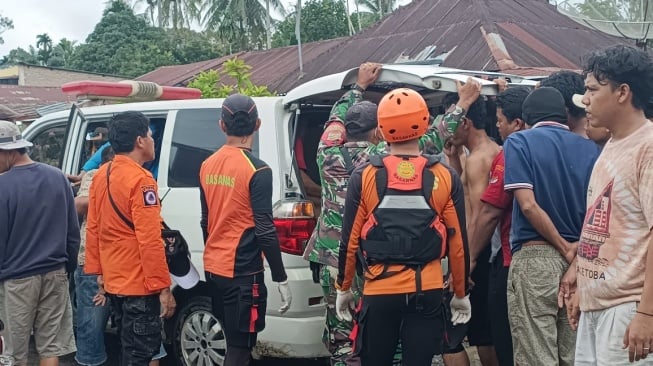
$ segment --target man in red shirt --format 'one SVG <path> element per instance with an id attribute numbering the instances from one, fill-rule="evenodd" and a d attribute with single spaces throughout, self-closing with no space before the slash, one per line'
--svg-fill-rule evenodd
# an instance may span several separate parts
<path id="1" fill-rule="evenodd" d="M 496 227 L 500 223 L 501 249 L 494 259 L 490 266 L 488 300 L 492 336 L 498 361 L 501 366 L 514 364 L 510 326 L 508 318 L 507 293 L 507 280 L 511 258 L 510 235 L 511 218 L 513 205 L 513 197 L 511 193 L 504 191 L 504 153 L 502 149 L 495 158 L 491 166 L 489 183 L 481 197 L 482 204 L 469 228 L 470 243 L 477 243 L 481 245 L 470 246 L 470 273 L 475 267 L 478 259 L 484 248 L 488 244 Z M 530 92 L 525 88 L 511 88 L 500 93 L 497 98 L 497 126 L 501 138 L 505 141 L 510 134 L 524 129 L 524 123 L 521 118 L 522 113 L 521 108 L 523 102 Z"/>

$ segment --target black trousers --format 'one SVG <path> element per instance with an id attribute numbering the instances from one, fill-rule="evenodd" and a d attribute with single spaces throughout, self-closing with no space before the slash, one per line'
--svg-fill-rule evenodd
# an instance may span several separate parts
<path id="1" fill-rule="evenodd" d="M 120 338 L 121 348 L 120 366 L 147 366 L 155 355 L 159 353 L 162 340 L 161 332 L 162 322 L 160 317 L 161 307 L 158 295 L 138 296 L 125 296 L 109 295 L 115 320 Z"/>
<path id="2" fill-rule="evenodd" d="M 227 340 L 227 348 L 224 366 L 248 366 L 251 359 L 251 350 L 256 344 L 258 332 L 264 329 L 267 303 L 267 291 L 264 281 L 264 273 L 260 273 L 252 275 L 232 278 L 220 276 L 207 272 L 206 277 L 210 283 L 213 311 L 214 315 L 218 318 L 224 328 L 225 335 Z"/>
<path id="3" fill-rule="evenodd" d="M 440 289 L 424 291 L 421 300 L 421 310 L 418 310 L 416 293 L 392 295 L 364 295 L 360 308 L 356 316 L 355 342 L 354 349 L 360 356 L 362 366 L 388 366 L 392 365 L 397 343 L 401 338 L 403 364 L 413 366 L 430 366 L 434 355 L 442 353 L 444 325 L 442 311 L 443 291 Z"/>
<path id="4" fill-rule="evenodd" d="M 514 366 L 511 331 L 508 316 L 507 293 L 507 283 L 509 267 L 503 267 L 503 256 L 500 250 L 490 267 L 488 300 L 490 317 L 492 338 L 500 366 Z"/>

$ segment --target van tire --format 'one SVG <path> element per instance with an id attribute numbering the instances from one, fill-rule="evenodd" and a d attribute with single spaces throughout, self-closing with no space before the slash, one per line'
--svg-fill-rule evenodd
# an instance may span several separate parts
<path id="1" fill-rule="evenodd" d="M 200 364 L 199 359 L 203 358 L 210 362 L 204 364 L 223 366 L 226 350 L 226 341 L 222 325 L 212 314 L 212 303 L 210 298 L 205 296 L 196 296 L 188 299 L 174 316 L 172 334 L 172 348 L 173 354 L 179 365 L 188 366 L 194 366 Z"/>

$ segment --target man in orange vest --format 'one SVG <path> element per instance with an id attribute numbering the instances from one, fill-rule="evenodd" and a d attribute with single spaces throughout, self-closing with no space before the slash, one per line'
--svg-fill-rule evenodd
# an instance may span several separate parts
<path id="1" fill-rule="evenodd" d="M 109 295 L 121 338 L 121 352 L 122 364 L 147 366 L 160 349 L 162 319 L 173 316 L 176 305 L 170 290 L 171 282 L 161 234 L 161 209 L 157 192 L 157 185 L 151 173 L 141 166 L 155 158 L 154 142 L 149 127 L 149 119 L 140 112 L 124 112 L 114 116 L 109 123 L 109 140 L 116 155 L 113 161 L 101 166 L 93 178 L 90 190 L 87 223 L 85 273 L 98 275 L 98 286 Z"/>
<path id="2" fill-rule="evenodd" d="M 440 163 L 437 157 L 420 154 L 419 139 L 428 129 L 429 114 L 426 102 L 417 91 L 403 88 L 394 90 L 384 96 L 378 107 L 378 123 L 391 155 L 371 157 L 370 163 L 355 170 L 349 181 L 340 248 L 336 308 L 339 319 L 350 319 L 354 303 L 351 287 L 358 263 L 364 268 L 365 284 L 362 298 L 355 316 L 357 325 L 351 336 L 355 339 L 354 352 L 359 355 L 363 366 L 391 366 L 398 339 L 402 342 L 404 363 L 413 366 L 430 366 L 434 355 L 442 353 L 444 328 L 442 309 L 443 293 L 443 276 L 440 259 L 448 254 L 455 295 L 451 302 L 452 320 L 454 325 L 468 322 L 471 317 L 471 307 L 467 293 L 467 280 L 469 273 L 469 261 L 466 236 L 463 187 L 459 177 L 453 170 Z"/>
<path id="3" fill-rule="evenodd" d="M 257 333 L 264 329 L 267 301 L 267 289 L 264 282 L 263 254 L 269 263 L 272 280 L 278 283 L 282 304 L 278 312 L 283 313 L 290 307 L 291 294 L 282 260 L 277 234 L 272 218 L 272 171 L 266 163 L 256 157 L 251 151 L 254 133 L 259 129 L 261 123 L 254 100 L 238 93 L 229 97 L 223 102 L 220 126 L 226 137 L 226 142 L 220 149 L 204 161 L 200 170 L 200 198 L 202 210 L 201 225 L 205 239 L 204 264 L 207 278 L 211 286 L 214 313 L 223 325 L 227 341 L 225 366 L 246 366 L 250 364 L 251 351 L 257 340 Z"/>

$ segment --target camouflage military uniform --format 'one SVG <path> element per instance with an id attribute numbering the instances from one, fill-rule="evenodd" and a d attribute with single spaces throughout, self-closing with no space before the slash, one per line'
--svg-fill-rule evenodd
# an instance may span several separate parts
<path id="1" fill-rule="evenodd" d="M 337 319 L 335 309 L 336 295 L 335 282 L 337 274 L 339 244 L 349 175 L 344 158 L 340 149 L 344 145 L 351 157 L 353 166 L 357 167 L 368 162 L 370 155 L 385 154 L 387 146 L 385 142 L 375 145 L 368 142 L 345 142 L 344 118 L 348 109 L 357 102 L 362 101 L 362 93 L 355 91 L 350 91 L 337 101 L 333 107 L 317 150 L 317 164 L 319 169 L 322 189 L 322 209 L 316 228 L 309 241 L 303 257 L 309 261 L 321 264 L 320 281 L 327 305 L 326 325 L 323 337 L 325 344 L 332 355 L 331 362 L 332 366 L 359 365 L 361 361 L 350 355 L 352 347 L 349 337 L 353 324 L 349 322 L 344 322 Z M 449 136 L 455 131 L 457 123 L 450 114 L 436 118 L 425 135 L 420 140 L 420 149 L 426 154 L 437 154 L 442 151 L 444 143 L 442 135 Z M 362 278 L 356 278 L 351 288 L 357 303 L 362 293 Z M 401 352 L 399 347 L 394 364 L 401 365 Z"/>

